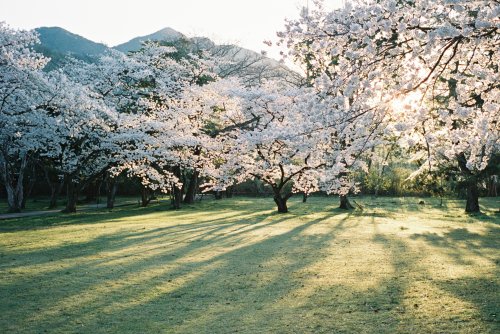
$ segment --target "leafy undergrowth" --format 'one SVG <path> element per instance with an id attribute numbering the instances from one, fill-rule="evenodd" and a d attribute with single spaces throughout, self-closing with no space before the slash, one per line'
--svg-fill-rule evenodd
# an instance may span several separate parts
<path id="1" fill-rule="evenodd" d="M 365 333 L 499 333 L 499 230 L 498 199 L 481 199 L 484 214 L 473 216 L 464 215 L 462 201 L 445 201 L 443 208 L 432 200 L 421 206 L 416 198 L 356 198 L 364 211 L 345 212 L 337 209 L 336 199 L 312 198 L 305 204 L 292 198 L 289 214 L 275 214 L 272 200 L 240 198 L 218 201 L 204 201 L 177 211 L 168 210 L 162 203 L 147 208 L 123 207 L 110 212 L 100 210 L 68 216 L 60 215 L 0 221 L 0 333 Z"/>

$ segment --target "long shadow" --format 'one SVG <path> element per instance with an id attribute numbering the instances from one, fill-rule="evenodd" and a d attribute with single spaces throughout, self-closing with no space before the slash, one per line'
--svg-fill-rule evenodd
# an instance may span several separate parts
<path id="1" fill-rule="evenodd" d="M 277 224 L 290 217 L 278 217 L 266 223 L 262 223 L 268 216 L 260 213 L 254 213 L 254 215 L 246 215 L 244 220 L 235 220 L 240 214 L 209 220 L 187 224 L 182 224 L 136 231 L 114 232 L 110 234 L 102 235 L 85 242 L 69 243 L 41 250 L 16 252 L 1 252 L 2 256 L 16 260 L 9 264 L 8 268 L 13 269 L 25 266 L 24 263 L 29 262 L 29 266 L 46 264 L 58 259 L 73 261 L 73 265 L 65 266 L 65 272 L 81 266 L 82 261 L 90 265 L 102 265 L 113 262 L 119 259 L 141 255 L 143 250 L 133 251 L 129 249 L 134 245 L 154 245 L 154 247 L 148 246 L 147 251 L 164 250 L 168 246 L 171 250 L 178 245 L 175 249 L 175 255 L 172 259 L 183 256 L 183 249 L 188 249 L 189 251 L 212 244 L 220 246 L 225 246 L 243 241 L 242 235 L 259 229 Z M 103 259 L 89 261 L 85 258 L 101 254 L 105 254 Z M 27 281 L 34 279 L 26 277 Z M 125 255 L 120 252 L 126 250 Z M 117 253 L 117 255 L 108 255 L 112 253 Z M 52 271 L 45 271 L 45 275 Z M 56 268 L 51 272 L 57 272 Z M 22 281 L 17 282 L 22 285 Z"/>
<path id="2" fill-rule="evenodd" d="M 450 280 L 438 281 L 436 284 L 439 288 L 453 295 L 474 305 L 480 312 L 481 321 L 491 325 L 492 329 L 492 333 L 500 333 L 500 288 L 499 283 L 490 278 L 466 277 L 461 277 L 463 278 Z M 490 291 L 488 298 L 484 298 L 484 291 Z M 498 271 L 496 276 L 498 279 Z"/>
<path id="3" fill-rule="evenodd" d="M 68 274 L 92 271 L 94 266 L 100 266 L 113 261 L 141 254 L 141 250 L 135 253 L 128 251 L 135 245 L 141 246 L 152 243 L 154 247 L 147 247 L 148 252 L 161 250 L 145 261 L 126 271 L 128 275 L 138 272 L 146 271 L 151 267 L 156 265 L 156 261 L 161 261 L 166 265 L 200 248 L 211 246 L 228 247 L 244 239 L 239 235 L 281 222 L 290 217 L 282 216 L 259 225 L 268 215 L 253 212 L 253 215 L 243 215 L 244 219 L 241 219 L 242 211 L 238 210 L 238 214 L 210 220 L 205 220 L 201 223 L 184 224 L 176 225 L 174 231 L 172 231 L 173 226 L 142 231 L 116 233 L 100 236 L 87 242 L 68 244 L 42 251 L 15 253 L 17 252 L 8 252 L 2 253 L 2 257 L 16 257 L 14 262 L 10 261 L 9 265 L 4 267 L 10 270 L 19 267 L 23 267 L 26 262 L 31 266 L 36 265 L 42 265 L 57 260 L 71 260 L 71 265 L 65 265 L 63 269 L 46 270 L 35 276 L 27 276 L 16 281 L 12 286 L 4 283 L 4 287 L 19 290 L 35 280 L 39 281 L 50 274 L 63 277 Z M 97 255 L 101 252 L 107 254 L 120 251 L 127 250 L 127 254 L 119 254 L 110 256 L 104 255 L 102 259 L 93 260 L 89 261 L 86 257 L 93 255 Z M 179 240 L 179 234 L 184 234 L 190 232 L 202 230 L 194 236 Z M 240 216 L 239 220 L 235 220 L 234 216 Z M 166 240 L 168 248 L 163 244 Z M 172 246 L 180 243 L 179 247 Z M 117 279 L 114 274 L 112 280 Z"/>
<path id="4" fill-rule="evenodd" d="M 392 264 L 394 270 L 393 274 L 383 280 L 377 288 L 372 291 L 370 295 L 373 300 L 378 300 L 380 304 L 375 304 L 375 310 L 386 311 L 387 316 L 393 321 L 389 323 L 391 327 L 386 333 L 396 332 L 407 333 L 416 331 L 423 333 L 432 332 L 436 330 L 432 325 L 428 323 L 429 319 L 419 320 L 415 313 L 419 307 L 417 300 L 407 295 L 413 283 L 420 280 L 424 281 L 429 279 L 429 274 L 417 264 L 424 254 L 414 253 L 403 240 L 378 233 L 375 223 L 375 232 L 373 240 L 385 248 Z"/>
<path id="5" fill-rule="evenodd" d="M 432 233 L 428 232 L 424 233 L 414 233 L 410 238 L 414 240 L 422 240 L 435 247 L 440 248 L 442 252 L 454 259 L 458 264 L 469 264 L 469 260 L 465 259 L 472 254 L 494 261 L 498 261 L 498 251 L 500 247 L 499 237 L 500 233 L 500 228 L 495 226 L 491 226 L 485 229 L 484 234 L 480 234 L 471 232 L 466 228 L 454 228 L 442 234 Z"/>
<path id="6" fill-rule="evenodd" d="M 0 271 L 7 274 L 0 283 L 1 314 L 0 331 L 24 333 L 56 329 L 60 332 L 169 333 L 214 333 L 243 332 L 254 333 L 256 328 L 271 332 L 347 332 L 366 327 L 359 323 L 367 314 L 388 333 L 432 330 L 408 308 L 405 293 L 413 281 L 408 272 L 417 270 L 420 257 L 401 240 L 376 233 L 373 240 L 382 246 L 390 256 L 393 274 L 382 274 L 378 285 L 363 292 L 341 284 L 325 288 L 321 287 L 304 296 L 297 296 L 311 280 L 322 279 L 307 268 L 320 264 L 332 249 L 331 244 L 347 242 L 337 237 L 350 228 L 359 228 L 363 214 L 347 213 L 339 219 L 328 220 L 342 212 L 324 213 L 309 220 L 306 215 L 317 202 L 305 207 L 295 201 L 291 203 L 292 214 L 270 215 L 255 211 L 255 206 L 243 210 L 229 201 L 217 207 L 227 216 L 202 217 L 199 221 L 156 227 L 150 224 L 144 230 L 139 227 L 98 236 L 86 242 L 62 245 L 45 251 L 15 252 L 3 250 Z M 463 243 L 470 239 L 477 249 L 483 246 L 491 251 L 498 249 L 492 240 L 481 244 L 478 235 L 458 230 L 447 234 L 448 241 L 435 241 L 439 247 L 451 247 L 450 242 Z M 497 307 L 494 302 L 490 302 L 481 309 L 487 322 L 495 317 L 486 315 Z M 347 319 L 343 327 L 330 319 L 325 309 Z M 181 219 L 195 213 L 191 212 L 169 212 L 165 219 Z M 472 280 L 462 282 L 478 287 L 499 288 L 496 284 L 477 283 Z M 25 276 L 20 275 L 27 265 L 43 269 Z M 309 229 L 316 225 L 322 226 L 320 232 L 311 233 Z M 349 295 L 346 300 L 336 300 L 336 294 Z M 10 271 L 16 272 L 15 280 L 7 279 Z M 427 279 L 428 273 L 422 270 L 419 279 Z M 271 203 L 262 207 L 267 211 L 273 208 Z M 119 224 L 123 214 L 118 217 L 111 216 Z M 464 296 L 474 303 L 479 301 L 470 296 Z M 318 300 L 332 305 L 317 305 Z M 414 241 L 427 237 L 415 235 Z M 16 256 L 16 262 L 4 257 Z M 364 280 L 363 271 L 357 279 Z"/>
<path id="7" fill-rule="evenodd" d="M 334 237 L 333 233 L 311 236 L 301 235 L 306 229 L 320 222 L 322 218 L 299 225 L 286 232 L 231 250 L 223 252 L 204 263 L 199 263 L 190 270 L 194 272 L 204 268 L 203 274 L 169 291 L 137 305 L 129 302 L 137 297 L 131 296 L 126 307 L 120 311 L 126 314 L 135 314 L 155 306 L 155 312 L 162 314 L 176 314 L 178 318 L 170 319 L 169 325 L 177 327 L 176 332 L 232 332 L 258 326 L 262 328 L 273 328 L 272 324 L 281 314 L 281 310 L 274 309 L 273 305 L 291 293 L 301 284 L 301 280 L 289 282 L 288 278 L 317 260 L 312 254 L 313 250 L 317 255 Z M 165 281 L 177 279 L 189 275 L 184 268 L 180 268 L 163 276 L 154 278 L 160 287 Z M 275 224 L 284 224 L 288 219 L 283 219 Z M 149 330 L 157 330 L 155 322 Z M 116 331 L 125 330 L 117 326 Z M 177 315 L 185 313 L 185 318 Z"/>
<path id="8" fill-rule="evenodd" d="M 233 215 L 240 216 L 255 214 L 255 211 L 251 209 L 246 209 L 237 204 L 246 200 L 236 199 L 234 200 L 217 201 L 213 200 L 186 206 L 179 210 L 172 210 L 169 206 L 164 203 L 156 203 L 146 207 L 132 206 L 122 207 L 118 207 L 112 210 L 104 209 L 98 209 L 86 212 L 81 212 L 74 214 L 64 214 L 60 213 L 52 215 L 45 215 L 33 217 L 27 217 L 0 221 L 0 233 L 4 233 L 31 230 L 35 230 L 61 226 L 89 224 L 89 225 L 102 223 L 104 221 L 118 221 L 125 218 L 130 218 L 136 216 L 142 217 L 146 215 L 152 215 L 162 213 L 168 213 L 170 219 L 181 219 L 186 216 L 205 210 L 211 211 L 215 210 L 219 213 L 238 205 L 238 212 Z M 269 205 L 265 205 L 266 209 L 269 209 Z"/>
<path id="9" fill-rule="evenodd" d="M 387 248 L 393 259 L 393 266 L 396 270 L 397 284 L 389 290 L 400 292 L 396 297 L 399 311 L 406 324 L 406 328 L 399 327 L 398 331 L 410 332 L 416 329 L 426 332 L 437 331 L 444 323 L 438 319 L 427 319 L 417 322 L 418 316 L 404 316 L 410 311 L 416 313 L 419 308 L 426 307 L 419 302 L 415 302 L 413 310 L 404 307 L 403 302 L 406 297 L 402 293 L 408 291 L 411 284 L 421 281 L 446 293 L 453 296 L 458 300 L 475 305 L 472 310 L 454 310 L 459 314 L 449 321 L 459 330 L 489 333 L 497 333 L 500 329 L 498 315 L 500 308 L 500 292 L 498 284 L 499 273 L 498 268 L 499 259 L 498 252 L 500 245 L 498 241 L 498 228 L 490 227 L 483 235 L 471 232 L 464 228 L 455 228 L 441 236 L 435 233 L 412 234 L 409 240 L 422 240 L 437 248 L 439 254 L 443 254 L 453 259 L 457 265 L 466 267 L 472 264 L 467 258 L 474 255 L 487 259 L 496 264 L 490 278 L 484 277 L 474 277 L 446 278 L 446 274 L 437 279 L 423 266 L 419 263 L 422 258 L 430 254 L 419 253 L 411 249 L 401 240 L 377 234 L 374 240 Z M 477 317 L 476 312 L 479 312 L 479 321 L 487 326 L 474 329 L 467 329 L 469 318 Z M 457 308 L 453 305 L 441 305 L 443 312 L 439 316 L 446 319 L 445 307 Z M 409 278 L 408 273 L 419 272 L 418 277 Z M 485 298 L 485 291 L 491 291 L 491 295 Z M 394 285 L 395 281 L 389 281 L 383 284 Z M 442 331 L 451 330 L 443 326 Z M 433 302 L 427 300 L 427 304 Z M 413 301 L 409 303 L 405 303 L 412 305 Z"/>
<path id="10" fill-rule="evenodd" d="M 314 251 L 318 251 L 332 236 L 300 236 L 301 232 L 320 221 L 316 220 L 304 224 L 300 224 L 287 232 L 269 236 L 262 241 L 253 242 L 247 235 L 259 230 L 286 223 L 291 217 L 290 215 L 279 215 L 267 222 L 243 223 L 239 221 L 232 223 L 218 221 L 212 229 L 208 228 L 209 222 L 205 223 L 207 229 L 178 247 L 162 248 L 162 231 L 136 233 L 131 240 L 129 234 L 101 237 L 86 244 L 84 250 L 90 254 L 99 244 L 102 250 L 125 249 L 151 242 L 160 249 L 147 258 L 143 256 L 141 262 L 132 261 L 113 267 L 101 265 L 111 259 L 99 259 L 80 263 L 51 273 L 51 277 L 63 277 L 54 284 L 61 284 L 62 291 L 43 298 L 38 298 L 37 304 L 23 306 L 35 308 L 36 315 L 33 320 L 29 317 L 18 320 L 27 323 L 35 321 L 43 327 L 53 328 L 69 326 L 63 320 L 78 312 L 82 307 L 85 320 L 98 328 L 102 325 L 103 319 L 109 319 L 109 310 L 116 302 L 121 304 L 117 312 L 113 312 L 113 317 L 129 317 L 136 312 L 148 311 L 167 312 L 172 308 L 190 308 L 191 319 L 197 319 L 195 313 L 202 313 L 191 309 L 194 300 L 202 300 L 208 296 L 205 288 L 221 295 L 215 308 L 230 309 L 224 312 L 243 312 L 244 304 L 239 305 L 236 311 L 235 304 L 248 299 L 248 284 L 254 284 L 250 290 L 257 307 L 265 308 L 271 301 L 287 292 L 291 288 L 286 284 L 281 284 L 280 274 L 286 275 L 307 265 L 310 261 L 303 261 Z M 171 282 L 181 281 L 196 274 L 202 272 L 201 276 L 176 288 L 168 293 L 161 294 L 145 303 L 136 303 L 142 296 Z M 14 286 L 8 286 L 10 291 L 19 291 L 35 281 L 44 281 L 47 273 L 43 271 L 40 275 L 15 282 Z M 179 263 L 204 250 L 216 249 L 215 256 Z M 108 295 L 97 299 L 87 299 L 86 290 L 99 289 Z M 95 282 L 90 283 L 89 278 L 80 278 L 76 283 L 76 291 L 68 292 L 69 287 L 75 288 L 74 277 L 90 271 Z M 283 252 L 297 242 L 301 243 L 304 254 Z M 284 267 L 277 271 L 272 263 L 278 257 L 283 257 Z M 221 316 L 213 315 L 206 325 L 215 326 Z M 267 283 L 260 283 L 260 276 L 269 276 Z M 33 292 L 41 287 L 36 284 L 27 290 Z M 136 332 L 125 328 L 116 332 Z M 112 322 L 107 324 L 112 328 L 120 325 Z M 8 305 L 13 308 L 20 306 L 14 302 Z M 241 263 L 241 258 L 248 259 L 249 263 Z M 72 250 L 81 254 L 81 247 Z M 259 302 L 256 295 L 262 295 L 263 299 Z M 139 332 L 148 332 L 147 328 L 141 328 Z M 72 249 L 58 249 L 67 253 Z M 172 319 L 171 324 L 175 324 L 179 319 Z M 65 276 L 70 282 L 64 285 Z M 149 271 L 154 271 L 153 275 L 147 276 Z M 172 302 L 161 301 L 165 298 Z M 144 274 L 144 282 L 140 279 Z"/>
<path id="11" fill-rule="evenodd" d="M 492 270 L 491 277 L 464 277 L 437 281 L 436 284 L 439 288 L 453 295 L 457 298 L 468 302 L 474 305 L 480 312 L 482 322 L 491 323 L 494 333 L 500 332 L 500 291 L 498 281 L 500 274 L 499 266 L 500 262 L 500 255 L 499 251 L 500 247 L 500 229 L 494 225 L 491 225 L 484 230 L 483 234 L 470 232 L 467 228 L 455 228 L 441 235 L 434 233 L 413 234 L 411 238 L 415 240 L 421 240 L 435 247 L 455 261 L 459 265 L 467 266 L 472 264 L 471 255 L 475 256 L 488 260 L 491 264 Z M 486 299 L 484 291 L 490 291 Z"/>

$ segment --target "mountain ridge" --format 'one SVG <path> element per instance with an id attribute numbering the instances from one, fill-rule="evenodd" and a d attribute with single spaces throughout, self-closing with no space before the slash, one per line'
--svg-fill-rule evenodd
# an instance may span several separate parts
<path id="1" fill-rule="evenodd" d="M 97 43 L 91 40 L 60 27 L 40 27 L 35 29 L 39 36 L 40 42 L 41 43 L 34 46 L 35 50 L 52 59 L 47 66 L 47 70 L 51 70 L 63 66 L 67 57 L 70 56 L 83 61 L 90 62 L 94 61 L 109 50 L 109 47 L 101 43 Z"/>
<path id="2" fill-rule="evenodd" d="M 99 57 L 114 50 L 125 53 L 139 50 L 144 42 L 149 41 L 175 42 L 180 40 L 183 45 L 187 45 L 189 53 L 199 50 L 209 50 L 212 55 L 228 60 L 227 64 L 219 68 L 220 77 L 231 76 L 236 76 L 249 85 L 257 84 L 267 79 L 288 79 L 300 80 L 299 76 L 278 61 L 264 56 L 252 50 L 230 44 L 219 45 L 205 37 L 195 37 L 189 38 L 174 29 L 167 27 L 148 35 L 135 37 L 127 42 L 111 47 L 98 43 L 59 27 L 42 27 L 34 29 L 38 32 L 41 43 L 33 47 L 37 51 L 52 59 L 44 70 L 48 71 L 63 67 L 68 61 L 69 57 L 90 63 L 98 61 Z"/>
<path id="3" fill-rule="evenodd" d="M 183 38 L 187 38 L 185 35 L 169 27 L 166 27 L 151 34 L 136 37 L 124 43 L 119 44 L 112 47 L 112 48 L 122 52 L 138 51 L 141 47 L 143 42 L 150 41 L 161 41 L 172 42 L 179 39 Z"/>

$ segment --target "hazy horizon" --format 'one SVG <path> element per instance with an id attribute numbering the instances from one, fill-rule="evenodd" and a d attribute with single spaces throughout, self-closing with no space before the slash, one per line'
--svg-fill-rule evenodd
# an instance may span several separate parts
<path id="1" fill-rule="evenodd" d="M 252 1 L 224 0 L 202 1 L 197 0 L 171 1 L 158 2 L 151 0 L 138 1 L 134 0 L 113 1 L 83 0 L 68 1 L 60 0 L 46 0 L 42 1 L 30 0 L 0 0 L 0 21 L 4 21 L 13 28 L 28 29 L 57 26 L 93 41 L 112 46 L 119 45 L 139 36 L 148 35 L 167 27 L 171 28 L 189 37 L 200 36 L 207 37 L 220 44 L 231 43 L 258 52 L 265 49 L 270 57 L 278 58 L 278 51 L 263 44 L 264 40 L 276 41 L 276 32 L 284 28 L 285 19 L 297 18 L 302 7 L 307 6 L 309 0 L 278 0 L 272 1 L 256 0 Z M 340 5 L 341 0 L 325 0 L 326 5 L 332 9 Z"/>

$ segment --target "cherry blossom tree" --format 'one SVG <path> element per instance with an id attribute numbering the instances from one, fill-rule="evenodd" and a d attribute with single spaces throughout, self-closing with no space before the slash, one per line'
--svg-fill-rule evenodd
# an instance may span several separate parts
<path id="1" fill-rule="evenodd" d="M 48 89 L 43 74 L 40 70 L 44 67 L 48 60 L 41 55 L 32 51 L 29 47 L 38 42 L 36 34 L 29 31 L 12 29 L 4 23 L 0 22 L 0 157 L 0 180 L 5 186 L 9 211 L 16 212 L 21 210 L 24 192 L 23 187 L 24 176 L 30 161 L 44 144 L 47 135 L 42 126 L 46 121 L 46 112 L 43 106 L 45 99 L 45 93 Z"/>
<path id="2" fill-rule="evenodd" d="M 187 82 L 186 77 L 191 74 L 184 64 L 180 64 L 171 57 L 175 49 L 148 42 L 141 50 L 128 56 L 115 51 L 103 57 L 96 64 L 86 64 L 75 62 L 63 70 L 75 80 L 92 92 L 93 98 L 109 109 L 115 112 L 116 121 L 108 137 L 115 149 L 107 153 L 109 162 L 107 175 L 110 191 L 114 192 L 113 184 L 116 177 L 123 172 L 129 178 L 138 178 L 142 186 L 142 202 L 144 206 L 148 204 L 154 191 L 167 192 L 171 185 L 180 186 L 180 181 L 170 170 L 172 165 L 177 160 L 172 155 L 172 147 L 170 138 L 176 138 L 179 134 L 172 132 L 172 124 L 177 121 L 170 110 Z M 108 202 L 109 207 L 114 206 L 112 197 Z"/>
<path id="3" fill-rule="evenodd" d="M 349 1 L 344 8 L 329 13 L 324 10 L 321 1 L 315 1 L 315 9 L 310 12 L 304 11 L 299 20 L 288 22 L 285 31 L 280 33 L 281 42 L 289 47 L 291 57 L 305 65 L 310 74 L 312 85 L 323 93 L 340 98 L 338 106 L 348 110 L 354 123 L 362 116 L 372 112 L 383 113 L 390 124 L 386 131 L 402 137 L 400 144 L 422 151 L 423 163 L 420 171 L 431 170 L 442 163 L 457 164 L 468 183 L 466 212 L 479 212 L 477 185 L 477 174 L 486 168 L 491 157 L 499 149 L 499 59 L 498 54 L 500 5 L 498 1 L 425 0 L 413 1 Z"/>
<path id="4" fill-rule="evenodd" d="M 50 72 L 49 77 L 49 82 L 52 86 L 52 96 L 47 104 L 48 114 L 47 126 L 50 136 L 45 142 L 45 147 L 40 150 L 40 156 L 50 160 L 58 174 L 64 177 L 67 187 L 67 200 L 66 207 L 62 212 L 71 213 L 76 212 L 76 206 L 79 192 L 114 163 L 116 159 L 113 153 L 117 151 L 119 147 L 113 141 L 113 134 L 118 124 L 116 111 L 103 103 L 91 90 L 67 77 L 63 72 Z"/>
<path id="5" fill-rule="evenodd" d="M 204 154 L 202 142 L 204 120 L 191 105 L 195 101 L 189 97 L 189 93 L 192 88 L 201 86 L 217 79 L 217 75 L 213 72 L 214 62 L 208 53 L 203 50 L 196 50 L 196 53 L 187 53 L 170 46 L 166 46 L 155 43 L 147 43 L 141 51 L 131 56 L 136 60 L 146 65 L 154 75 L 154 83 L 148 96 L 144 96 L 141 101 L 152 121 L 153 130 L 147 131 L 153 138 L 151 142 L 157 143 L 156 152 L 161 153 L 156 157 L 157 164 L 163 165 L 162 169 L 170 181 L 174 208 L 178 209 L 182 200 L 183 190 L 186 189 L 185 203 L 193 203 L 198 181 L 199 174 Z M 182 184 L 181 180 L 187 181 Z"/>
<path id="6" fill-rule="evenodd" d="M 186 199 L 194 200 L 195 186 L 198 178 L 202 147 L 198 138 L 201 124 L 186 101 L 190 100 L 185 92 L 191 87 L 196 87 L 215 79 L 216 75 L 212 71 L 213 64 L 210 58 L 201 52 L 197 54 L 181 54 L 175 48 L 154 43 L 146 43 L 140 51 L 128 55 L 112 54 L 101 59 L 100 63 L 88 65 L 84 68 L 77 64 L 68 70 L 80 82 L 88 86 L 109 108 L 113 108 L 117 111 L 118 123 L 113 135 L 113 142 L 121 149 L 112 153 L 115 162 L 111 169 L 112 176 L 123 172 L 129 177 L 138 178 L 143 186 L 143 205 L 147 205 L 151 191 L 172 192 L 174 196 L 173 206 L 179 209 L 182 196 L 182 181 L 187 170 L 191 170 L 191 179 L 188 183 Z"/>
<path id="7" fill-rule="evenodd" d="M 226 86 L 227 103 L 220 103 L 220 98 L 213 100 L 223 112 L 218 134 L 216 138 L 223 153 L 222 163 L 213 170 L 213 179 L 211 185 L 213 189 L 222 190 L 233 184 L 254 178 L 260 180 L 272 189 L 278 212 L 283 213 L 288 212 L 287 201 L 294 193 L 303 191 L 310 192 L 317 190 L 319 171 L 324 165 L 323 157 L 324 151 L 318 146 L 319 140 L 309 132 L 315 120 L 312 100 L 317 98 L 316 94 L 312 94 L 305 89 L 285 87 L 275 82 L 269 82 L 254 88 L 243 88 L 234 82 Z M 218 91 L 222 91 L 220 85 Z"/>

